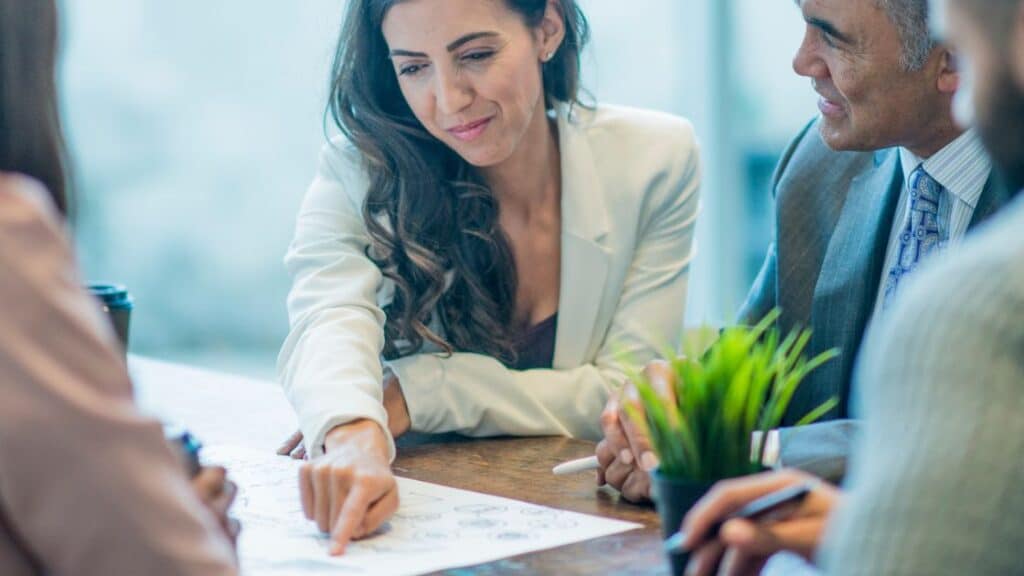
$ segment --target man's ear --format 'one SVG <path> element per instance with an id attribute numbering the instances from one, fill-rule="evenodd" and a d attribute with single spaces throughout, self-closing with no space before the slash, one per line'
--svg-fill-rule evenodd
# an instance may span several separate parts
<path id="1" fill-rule="evenodd" d="M 956 56 L 949 49 L 941 48 L 938 64 L 939 68 L 937 80 L 937 88 L 940 93 L 952 96 L 957 92 L 961 82 L 960 71 Z"/>

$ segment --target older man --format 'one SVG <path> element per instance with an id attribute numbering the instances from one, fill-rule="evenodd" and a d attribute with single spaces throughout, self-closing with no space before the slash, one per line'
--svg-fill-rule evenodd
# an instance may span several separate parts
<path id="1" fill-rule="evenodd" d="M 709 541 L 704 535 L 711 524 L 761 494 L 808 479 L 798 473 L 782 472 L 723 483 L 691 511 L 684 525 L 691 547 L 697 548 L 693 574 L 710 574 L 728 545 L 726 574 L 755 574 L 768 555 L 782 548 L 818 558 L 830 574 L 907 574 L 992 576 L 1024 573 L 1024 492 L 1020 488 L 1024 455 L 1024 264 L 1024 194 L 1019 193 L 1001 213 L 947 257 L 917 274 L 895 299 L 890 313 L 870 331 L 857 375 L 862 392 L 866 421 L 845 494 L 821 484 L 789 518 L 767 526 L 736 520 L 722 527 L 719 539 Z M 978 82 L 973 98 L 979 133 L 1014 190 L 1024 185 L 1024 0 L 935 0 L 952 44 L 961 49 Z M 818 550 L 826 519 L 830 523 L 822 550 Z"/>
<path id="2" fill-rule="evenodd" d="M 1008 198 L 1004 187 L 990 177 L 990 161 L 974 131 L 964 131 L 955 125 L 949 108 L 961 78 L 947 49 L 930 41 L 927 23 L 927 0 L 797 0 L 806 24 L 806 35 L 793 63 L 796 73 L 809 78 L 819 96 L 820 117 L 809 124 L 784 153 L 773 181 L 777 204 L 775 240 L 739 317 L 752 325 L 775 307 L 781 308 L 780 328 L 809 327 L 815 332 L 808 349 L 810 356 L 837 347 L 842 356 L 810 375 L 794 397 L 785 423 L 790 424 L 834 396 L 841 401 L 824 424 L 782 430 L 769 438 L 769 452 L 784 464 L 798 466 L 834 481 L 842 476 L 855 425 L 847 420 L 852 368 L 869 320 L 886 315 L 886 307 L 921 261 L 961 239 L 967 230 L 993 214 Z M 606 437 L 597 450 L 602 469 L 598 479 L 621 489 L 626 498 L 637 500 L 648 496 L 647 470 L 657 462 L 613 400 L 602 418 Z"/>

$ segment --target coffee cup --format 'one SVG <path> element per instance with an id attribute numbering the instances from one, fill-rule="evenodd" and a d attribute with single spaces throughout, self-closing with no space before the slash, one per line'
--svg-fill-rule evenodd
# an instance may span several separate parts
<path id="1" fill-rule="evenodd" d="M 128 347 L 130 317 L 134 306 L 132 298 L 125 286 L 116 284 L 90 284 L 88 289 L 100 302 L 103 309 L 111 323 L 122 347 L 127 352 Z"/>

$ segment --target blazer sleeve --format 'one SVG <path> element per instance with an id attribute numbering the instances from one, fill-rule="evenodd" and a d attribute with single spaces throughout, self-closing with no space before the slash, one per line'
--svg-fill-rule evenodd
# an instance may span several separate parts
<path id="1" fill-rule="evenodd" d="M 136 411 L 123 358 L 96 304 L 79 287 L 67 241 L 41 191 L 26 194 L 0 179 L 0 299 L 0 390 L 0 515 L 21 546 L 49 573 L 95 575 L 121 574 L 190 575 L 236 574 L 233 551 L 213 518 L 194 494 L 181 463 L 164 440 L 161 425 Z"/>
<path id="2" fill-rule="evenodd" d="M 374 420 L 387 432 L 387 415 L 383 406 L 381 353 L 383 346 L 384 313 L 377 303 L 377 292 L 383 281 L 382 273 L 366 254 L 370 239 L 363 220 L 360 203 L 367 187 L 356 149 L 336 141 L 324 147 L 318 173 L 306 194 L 297 219 L 295 235 L 284 262 L 293 281 L 287 304 L 291 328 L 279 356 L 278 369 L 283 388 L 297 414 L 307 447 L 313 457 L 323 454 L 324 435 L 336 426 L 360 419 Z M 388 434 L 391 459 L 396 454 L 393 442 Z"/>
<path id="3" fill-rule="evenodd" d="M 457 432 L 472 436 L 508 435 L 561 435 L 594 439 L 601 437 L 599 417 L 611 390 L 620 387 L 625 380 L 616 364 L 621 354 L 635 362 L 645 362 L 657 356 L 661 345 L 677 345 L 683 328 L 689 270 L 694 254 L 694 231 L 699 208 L 699 153 L 691 139 L 682 149 L 688 152 L 667 171 L 668 177 L 655 189 L 647 191 L 644 223 L 640 226 L 635 251 L 621 256 L 631 259 L 622 292 L 609 329 L 592 362 L 572 369 L 514 371 L 492 358 L 476 354 L 456 353 L 448 357 L 432 354 L 410 356 L 390 363 L 402 386 L 415 430 L 429 432 Z"/>

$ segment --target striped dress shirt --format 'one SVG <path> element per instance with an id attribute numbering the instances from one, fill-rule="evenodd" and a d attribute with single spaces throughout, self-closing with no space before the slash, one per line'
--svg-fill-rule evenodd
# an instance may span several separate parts
<path id="1" fill-rule="evenodd" d="M 991 161 L 975 131 L 970 129 L 928 159 L 921 159 L 905 148 L 900 148 L 900 157 L 904 178 L 904 182 L 888 243 L 879 291 L 874 311 L 877 317 L 883 304 L 887 276 L 899 257 L 900 236 L 910 217 L 910 199 L 907 184 L 912 173 L 920 166 L 947 191 L 942 194 L 939 209 L 939 221 L 940 251 L 956 244 L 964 237 L 974 214 L 975 208 L 991 172 Z"/>

